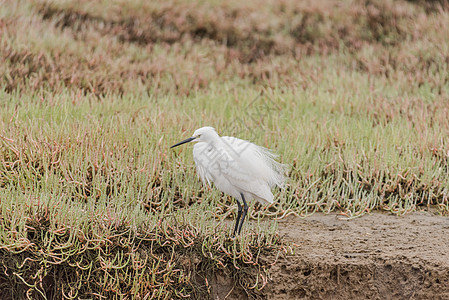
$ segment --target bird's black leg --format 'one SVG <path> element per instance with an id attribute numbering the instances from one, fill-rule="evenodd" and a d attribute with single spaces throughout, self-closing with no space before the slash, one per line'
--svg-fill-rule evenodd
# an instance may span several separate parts
<path id="1" fill-rule="evenodd" d="M 235 225 L 234 231 L 232 236 L 234 237 L 237 231 L 240 219 L 242 212 L 242 207 L 239 201 L 236 198 L 236 200 L 238 207 L 238 212 Z"/>
<path id="2" fill-rule="evenodd" d="M 243 202 L 243 212 L 240 223 L 238 230 L 238 234 L 240 234 L 244 220 L 247 214 L 248 208 L 248 206 L 243 194 L 242 193 L 240 194 Z"/>

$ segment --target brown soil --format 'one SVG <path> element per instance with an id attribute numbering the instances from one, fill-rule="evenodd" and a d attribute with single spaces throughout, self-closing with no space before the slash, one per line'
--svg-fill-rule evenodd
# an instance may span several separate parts
<path id="1" fill-rule="evenodd" d="M 337 214 L 315 214 L 304 219 L 293 217 L 279 221 L 279 233 L 299 246 L 294 256 L 281 258 L 271 269 L 271 281 L 262 291 L 262 298 L 271 299 L 449 299 L 449 219 L 426 212 L 417 212 L 400 217 L 386 213 L 378 212 L 356 219 L 349 220 Z M 213 299 L 241 299 L 248 298 L 244 292 L 236 289 L 230 292 L 231 283 L 218 280 L 219 289 L 215 288 Z"/>

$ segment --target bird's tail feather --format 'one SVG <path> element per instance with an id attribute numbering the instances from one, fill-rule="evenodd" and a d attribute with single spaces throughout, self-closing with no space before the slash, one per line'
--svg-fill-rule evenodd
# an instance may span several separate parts
<path id="1" fill-rule="evenodd" d="M 259 147 L 259 151 L 262 158 L 263 157 L 265 161 L 270 168 L 271 169 L 271 173 L 269 177 L 269 185 L 272 187 L 277 186 L 282 188 L 285 184 L 287 179 L 286 173 L 287 175 L 288 166 L 287 164 L 283 164 L 277 161 L 278 155 L 274 153 L 268 149 L 263 147 Z"/>

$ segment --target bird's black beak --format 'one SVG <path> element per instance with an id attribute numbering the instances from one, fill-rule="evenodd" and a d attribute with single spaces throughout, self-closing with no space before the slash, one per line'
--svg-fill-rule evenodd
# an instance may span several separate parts
<path id="1" fill-rule="evenodd" d="M 193 137 L 190 137 L 190 138 L 184 140 L 176 144 L 171 146 L 170 149 L 181 145 L 192 141 L 197 138 Z"/>

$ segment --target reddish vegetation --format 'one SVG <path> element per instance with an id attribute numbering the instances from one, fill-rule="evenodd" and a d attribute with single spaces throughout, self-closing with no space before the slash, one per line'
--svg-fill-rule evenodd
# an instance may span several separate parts
<path id="1" fill-rule="evenodd" d="M 6 89 L 11 91 L 27 82 L 34 88 L 46 87 L 56 91 L 65 86 L 98 95 L 109 93 L 124 93 L 136 90 L 135 82 L 143 83 L 138 90 L 173 92 L 185 95 L 194 90 L 207 88 L 210 81 L 237 76 L 270 85 L 280 81 L 285 85 L 296 81 L 292 72 L 301 72 L 296 64 L 303 56 L 314 54 L 326 55 L 340 51 L 346 51 L 355 55 L 355 65 L 359 70 L 375 75 L 397 76 L 397 71 L 421 73 L 437 64 L 449 64 L 447 53 L 441 57 L 418 57 L 418 61 L 410 60 L 399 47 L 403 41 L 419 41 L 426 38 L 426 29 L 421 23 L 434 14 L 437 7 L 445 7 L 445 3 L 418 1 L 416 5 L 403 2 L 361 0 L 348 4 L 343 4 L 338 1 L 308 1 L 302 2 L 285 0 L 280 2 L 266 2 L 252 1 L 246 5 L 228 4 L 216 5 L 172 2 L 127 8 L 124 14 L 119 4 L 111 7 L 72 6 L 44 2 L 33 6 L 40 23 L 35 25 L 36 19 L 5 18 L 1 25 L 11 36 L 17 35 L 28 21 L 30 26 L 40 25 L 45 33 L 49 27 L 56 38 L 63 37 L 73 39 L 79 50 L 74 52 L 70 49 L 48 49 L 44 52 L 16 48 L 14 44 L 0 46 L 0 61 L 7 66 L 3 79 L 7 82 Z M 149 56 L 145 59 L 131 59 L 124 50 L 131 45 L 137 47 Z M 358 52 L 368 45 L 376 48 L 380 56 L 366 57 Z M 167 49 L 168 57 L 159 55 L 154 49 L 159 46 Z M 180 74 L 179 69 L 189 69 L 190 74 Z M 280 63 L 273 66 L 272 59 L 278 59 Z M 437 87 L 445 82 L 434 82 Z M 201 46 L 201 54 L 195 46 Z M 397 47 L 397 51 L 391 51 L 392 47 Z M 421 4 L 427 8 L 427 15 Z"/>

